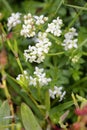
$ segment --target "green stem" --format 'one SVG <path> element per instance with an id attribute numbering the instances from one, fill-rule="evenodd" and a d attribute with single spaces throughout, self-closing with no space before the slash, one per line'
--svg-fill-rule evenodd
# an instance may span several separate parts
<path id="1" fill-rule="evenodd" d="M 18 56 L 18 49 L 17 42 L 18 41 L 14 40 L 14 48 L 12 45 L 10 41 L 10 40 L 7 39 L 7 42 L 9 47 L 16 58 L 16 60 L 19 66 L 22 73 L 23 75 L 23 70 L 20 60 Z M 6 35 L 6 33 L 2 25 L 1 24 L 1 28 L 4 34 Z"/>
<path id="2" fill-rule="evenodd" d="M 59 52 L 57 53 L 49 53 L 46 55 L 51 56 L 52 56 L 64 54 L 64 52 Z"/>
<path id="3" fill-rule="evenodd" d="M 39 82 L 37 88 L 38 92 L 38 96 L 41 104 L 41 87 L 39 86 Z"/>
<path id="4" fill-rule="evenodd" d="M 1 72 L 2 76 L 2 83 L 4 87 L 4 91 L 7 99 L 10 99 L 11 97 L 8 91 L 6 84 L 6 79 L 5 81 L 6 76 L 4 70 L 2 68 Z"/>
<path id="5" fill-rule="evenodd" d="M 77 100 L 75 97 L 75 96 L 72 92 L 72 96 L 71 94 L 74 104 L 76 107 L 77 109 L 79 106 Z"/>
<path id="6" fill-rule="evenodd" d="M 10 41 L 8 39 L 7 41 L 8 45 L 12 52 L 14 53 L 14 49 L 13 49 Z"/>
<path id="7" fill-rule="evenodd" d="M 67 4 L 63 4 L 66 6 L 78 9 L 87 11 L 87 8 L 74 5 Z"/>
<path id="8" fill-rule="evenodd" d="M 23 70 L 20 60 L 18 56 L 18 51 L 17 53 L 18 49 L 16 40 L 14 40 L 14 45 L 15 45 L 13 49 L 11 42 L 8 40 L 7 41 L 8 45 L 16 58 L 16 60 L 23 75 Z"/>
<path id="9" fill-rule="evenodd" d="M 39 110 L 42 115 L 45 116 L 43 112 L 40 108 L 42 108 L 40 106 L 32 96 L 32 95 L 28 93 L 28 95 L 32 101 L 36 106 Z M 40 87 L 39 89 L 39 96 L 40 96 Z M 39 98 L 40 98 L 40 97 L 39 97 Z"/>
<path id="10" fill-rule="evenodd" d="M 24 73 L 23 68 L 19 58 L 18 55 L 18 47 L 16 39 L 14 39 L 14 52 L 13 52 L 16 58 L 16 60 L 22 73 L 23 75 Z"/>
<path id="11" fill-rule="evenodd" d="M 13 104 L 11 100 L 11 96 L 8 90 L 6 83 L 6 78 L 5 80 L 6 76 L 6 75 L 3 69 L 1 70 L 2 78 L 2 83 L 4 87 L 3 87 L 6 97 L 8 100 L 9 105 L 10 107 L 11 115 L 14 117 L 14 111 Z M 14 118 L 12 120 L 11 130 L 14 130 Z"/>
<path id="12" fill-rule="evenodd" d="M 85 39 L 79 46 L 77 49 L 78 49 L 84 45 L 86 42 L 87 44 L 87 39 Z"/>
<path id="13" fill-rule="evenodd" d="M 24 73 L 23 68 L 20 61 L 19 57 L 17 57 L 16 60 L 22 73 L 23 75 Z"/>
<path id="14" fill-rule="evenodd" d="M 74 18 L 70 24 L 69 23 L 68 30 L 72 25 L 73 27 L 73 25 L 79 16 L 79 14 L 80 16 L 83 10 L 80 10 L 78 14 L 76 14 Z M 85 8 L 87 6 L 87 2 L 84 6 Z"/>
<path id="15" fill-rule="evenodd" d="M 23 75 L 23 69 L 19 58 L 17 52 L 16 53 L 12 46 L 9 40 L 7 40 L 7 42 L 11 50 L 16 58 L 16 60 L 22 73 Z M 17 48 L 16 47 L 16 49 L 17 49 Z"/>
<path id="16" fill-rule="evenodd" d="M 64 0 L 61 0 L 57 8 L 55 13 L 53 14 L 56 15 L 57 14 L 59 9 L 64 2 Z"/>

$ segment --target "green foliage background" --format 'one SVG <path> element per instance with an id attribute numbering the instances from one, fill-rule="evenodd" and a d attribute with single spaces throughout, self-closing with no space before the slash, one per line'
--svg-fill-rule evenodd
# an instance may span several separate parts
<path id="1" fill-rule="evenodd" d="M 86 98 L 87 92 L 87 1 L 85 0 L 33 0 L 0 0 L 0 13 L 2 13 L 2 15 L 0 18 L 0 23 L 3 25 L 6 32 L 9 33 L 6 27 L 7 19 L 13 11 L 14 12 L 20 12 L 24 14 L 26 14 L 29 12 L 33 14 L 39 15 L 44 14 L 44 15 L 49 17 L 49 21 L 52 21 L 52 19 L 57 17 L 58 15 L 63 21 L 64 25 L 66 28 L 65 32 L 69 28 L 73 26 L 77 29 L 78 34 L 78 43 L 82 45 L 80 49 L 78 49 L 78 54 L 81 58 L 79 62 L 75 64 L 72 64 L 70 60 L 67 63 L 68 55 L 66 53 L 66 57 L 60 56 L 52 56 L 51 61 L 51 65 L 49 59 L 45 59 L 48 60 L 43 64 L 45 69 L 46 67 L 50 68 L 48 74 L 52 77 L 53 77 L 55 83 L 58 79 L 58 84 L 63 84 L 67 93 L 66 97 L 62 102 L 60 105 L 57 101 L 52 101 L 51 108 L 49 111 L 50 118 L 54 124 L 57 124 L 61 115 L 67 110 L 71 110 L 66 120 L 70 120 L 72 124 L 76 119 L 76 116 L 72 116 L 74 115 L 74 107 L 71 95 L 72 92 Z M 31 107 L 33 112 L 34 112 L 35 116 L 40 122 L 41 126 L 45 129 L 43 120 L 43 116 L 36 105 L 34 104 L 29 95 L 26 94 L 26 91 L 22 91 L 20 86 L 19 86 L 15 80 L 16 76 L 20 73 L 20 70 L 16 61 L 16 59 L 6 43 L 6 41 L 4 46 L 5 46 L 7 54 L 8 60 L 8 62 L 5 67 L 5 71 L 7 75 L 7 79 L 6 79 L 9 92 L 11 95 L 12 103 L 13 101 L 15 111 L 16 111 L 17 107 L 21 108 L 20 107 L 22 102 L 24 102 L 29 106 Z M 32 74 L 35 64 L 31 65 L 32 64 L 25 63 L 25 60 L 23 56 L 23 52 L 25 48 L 27 48 L 28 44 L 32 41 L 28 39 L 19 38 L 19 36 L 14 35 L 14 38 L 17 38 L 19 53 L 20 60 L 22 65 L 24 69 L 29 68 L 31 68 L 31 72 Z M 0 97 L 2 103 L 6 98 L 3 89 L 0 88 Z M 19 111 L 18 111 L 14 113 L 20 118 L 17 121 L 17 123 L 23 122 L 21 120 L 21 115 Z M 48 103 L 49 104 L 49 99 L 45 98 L 47 102 L 45 102 L 47 107 L 46 109 L 49 109 Z M 32 94 L 37 101 L 37 97 L 38 98 L 35 92 L 31 91 Z M 0 40 L 0 51 L 2 50 L 3 46 Z M 2 77 L 0 73 L 0 82 L 2 82 Z M 59 69 L 57 72 L 57 67 L 59 64 Z M 0 25 L 0 35 L 1 33 L 1 24 Z M 12 44 L 14 42 L 12 38 Z M 56 48 L 56 44 L 55 46 L 54 44 L 54 48 Z M 73 54 L 72 55 L 77 54 L 77 52 Z M 26 126 L 24 130 L 27 130 Z M 56 59 L 59 58 L 59 61 Z M 43 90 L 43 92 L 45 91 L 47 90 Z M 60 43 L 60 38 L 59 41 Z M 57 51 L 56 49 L 54 50 Z"/>

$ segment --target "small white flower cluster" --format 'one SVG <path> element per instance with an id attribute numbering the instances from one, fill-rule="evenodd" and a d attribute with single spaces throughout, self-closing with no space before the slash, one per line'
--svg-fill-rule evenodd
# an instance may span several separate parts
<path id="1" fill-rule="evenodd" d="M 48 20 L 48 18 L 46 17 L 43 16 L 45 15 L 37 16 L 33 16 L 33 15 L 29 13 L 26 15 L 24 15 L 24 24 L 22 25 L 22 29 L 20 33 L 22 37 L 23 35 L 26 39 L 27 36 L 29 38 L 35 36 L 36 32 L 35 33 L 36 28 L 35 25 L 40 25 L 46 23 L 44 22 Z"/>
<path id="2" fill-rule="evenodd" d="M 16 80 L 24 82 L 23 81 L 26 79 L 28 79 L 28 74 L 26 70 L 23 72 L 25 74 L 19 74 L 16 78 Z"/>
<path id="3" fill-rule="evenodd" d="M 63 87 L 60 87 L 54 86 L 54 90 L 49 89 L 49 94 L 52 99 L 59 98 L 60 98 L 59 101 L 63 101 L 62 100 L 64 97 L 66 93 L 65 90 L 63 93 L 62 91 Z"/>
<path id="4" fill-rule="evenodd" d="M 62 45 L 63 45 L 65 50 L 68 50 L 73 48 L 77 48 L 79 46 L 77 45 L 78 39 L 73 37 L 79 36 L 78 35 L 78 32 L 77 34 L 75 27 L 74 29 L 73 27 L 69 29 L 69 33 L 68 31 L 64 36 L 65 38 Z"/>
<path id="5" fill-rule="evenodd" d="M 25 86 L 26 85 L 27 87 L 29 83 L 29 79 L 28 74 L 26 70 L 24 70 L 23 74 L 19 74 L 16 78 L 16 79 L 20 85 Z"/>
<path id="6" fill-rule="evenodd" d="M 35 27 L 34 23 L 35 25 L 33 17 L 29 12 L 27 15 L 24 15 L 24 24 L 22 25 L 22 29 L 20 33 L 20 34 L 26 38 L 27 37 L 31 37 L 35 36 Z"/>
<path id="7" fill-rule="evenodd" d="M 75 55 L 72 59 L 73 64 L 74 63 L 77 63 L 79 61 L 80 57 L 81 56 Z"/>
<path id="8" fill-rule="evenodd" d="M 35 36 L 36 32 L 35 33 L 36 27 L 34 26 L 44 24 L 48 19 L 48 17 L 44 17 L 44 15 L 38 16 L 34 16 L 30 13 L 26 14 L 28 15 L 24 15 L 24 17 L 23 22 L 24 22 L 22 26 L 22 28 L 20 32 L 20 35 L 26 37 L 24 38 L 28 37 L 29 38 Z M 12 13 L 10 17 L 9 16 L 7 26 L 9 31 L 18 24 L 22 23 L 21 22 L 20 17 L 21 13 L 17 12 L 18 13 Z"/>
<path id="9" fill-rule="evenodd" d="M 51 78 L 47 78 L 46 75 L 46 73 L 45 73 L 43 68 L 35 67 L 35 70 L 33 74 L 35 75 L 33 76 L 30 75 L 29 77 L 27 71 L 22 72 L 25 74 L 20 74 L 16 77 L 16 81 L 17 79 L 20 83 L 24 83 L 24 81 L 28 81 L 27 82 L 29 86 L 35 86 L 33 87 L 40 86 L 38 87 L 47 86 L 50 81 L 51 83 Z"/>
<path id="10" fill-rule="evenodd" d="M 55 36 L 58 36 L 58 38 L 61 34 L 62 33 L 61 28 L 62 24 L 63 24 L 61 19 L 60 19 L 58 16 L 56 20 L 55 18 L 52 22 L 53 23 L 48 24 L 48 28 L 47 28 L 46 32 L 50 32 L 51 33 Z"/>
<path id="11" fill-rule="evenodd" d="M 46 73 L 44 73 L 44 69 L 42 68 L 35 67 L 34 76 L 35 77 L 30 76 L 29 79 L 30 79 L 29 82 L 30 80 L 29 85 L 38 86 L 40 87 L 48 85 L 49 82 L 51 82 L 51 78 L 46 78 Z"/>
<path id="12" fill-rule="evenodd" d="M 47 33 L 45 33 L 39 32 L 38 34 L 38 38 L 36 38 L 36 42 L 37 42 L 35 46 L 30 46 L 30 44 L 27 50 L 24 50 L 24 55 L 26 59 L 27 60 L 25 61 L 30 60 L 28 61 L 32 63 L 33 62 L 39 63 L 43 62 L 43 61 L 45 58 L 45 54 L 47 54 L 49 50 L 49 48 L 51 45 L 51 43 L 47 37 Z"/>
<path id="13" fill-rule="evenodd" d="M 40 15 L 42 16 L 34 16 L 36 23 L 36 25 L 40 25 L 45 23 L 48 19 L 48 17 L 44 17 L 44 15 Z"/>
<path id="14" fill-rule="evenodd" d="M 9 16 L 7 24 L 8 30 L 9 31 L 18 24 L 22 23 L 21 22 L 20 17 L 21 13 L 17 12 L 18 13 L 12 13 L 10 17 Z"/>

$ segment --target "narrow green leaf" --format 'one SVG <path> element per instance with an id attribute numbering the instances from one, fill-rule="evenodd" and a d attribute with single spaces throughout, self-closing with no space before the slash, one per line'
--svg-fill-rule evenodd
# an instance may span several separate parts
<path id="1" fill-rule="evenodd" d="M 35 117 L 30 108 L 24 103 L 21 105 L 21 112 L 22 120 L 25 130 L 42 130 Z"/>
<path id="2" fill-rule="evenodd" d="M 85 7 L 76 6 L 76 5 L 64 4 L 66 6 L 78 9 L 87 11 L 87 8 Z"/>
<path id="3" fill-rule="evenodd" d="M 50 111 L 49 115 L 51 120 L 55 123 L 58 123 L 60 121 L 60 117 L 63 115 L 65 110 L 69 110 L 69 108 L 73 105 L 73 101 L 69 101 L 69 102 L 64 103 L 52 108 Z"/>
<path id="4" fill-rule="evenodd" d="M 66 109 L 67 109 L 73 105 L 73 101 L 68 101 L 68 102 L 61 104 L 55 107 L 50 110 L 50 114 L 56 113 L 58 111 L 62 111 Z"/>
<path id="5" fill-rule="evenodd" d="M 57 13 L 61 6 L 64 2 L 64 0 L 61 0 L 59 3 L 57 8 L 55 14 Z"/>
<path id="6" fill-rule="evenodd" d="M 1 127 L 8 125 L 9 124 L 9 120 L 10 119 L 6 118 L 10 116 L 10 108 L 8 102 L 9 101 L 4 101 L 0 108 L 0 127 L 3 126 Z"/>
<path id="7" fill-rule="evenodd" d="M 48 90 L 45 95 L 46 97 L 45 98 L 45 102 L 46 110 L 49 111 L 50 109 L 50 98 Z"/>

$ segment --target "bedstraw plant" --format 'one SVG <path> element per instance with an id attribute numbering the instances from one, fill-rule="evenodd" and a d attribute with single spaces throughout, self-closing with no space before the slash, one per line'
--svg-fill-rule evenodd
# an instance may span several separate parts
<path id="1" fill-rule="evenodd" d="M 86 130 L 87 117 L 87 101 L 86 96 L 87 88 L 86 90 L 87 78 L 87 63 L 86 59 L 87 53 L 87 36 L 86 38 L 87 30 L 84 28 L 78 27 L 77 21 L 79 21 L 80 16 L 83 10 L 86 10 L 87 3 L 83 7 L 75 6 L 70 4 L 66 4 L 64 0 L 54 2 L 54 5 L 58 4 L 56 10 L 53 10 L 54 14 L 49 14 L 50 10 L 47 14 L 47 10 L 53 1 L 51 0 L 45 0 L 45 4 L 42 14 L 33 13 L 28 11 L 26 12 L 12 12 L 4 24 L 1 21 L 0 26 L 0 75 L 1 79 L 0 84 L 1 93 L 0 110 L 0 129 L 3 130 L 65 130 Z M 60 15 L 56 12 L 63 9 L 66 10 L 67 6 L 70 10 L 74 8 L 76 12 L 73 11 L 74 15 L 73 19 L 68 21 L 68 25 L 66 24 L 66 20 Z M 5 5 L 9 6 L 6 2 Z"/>

